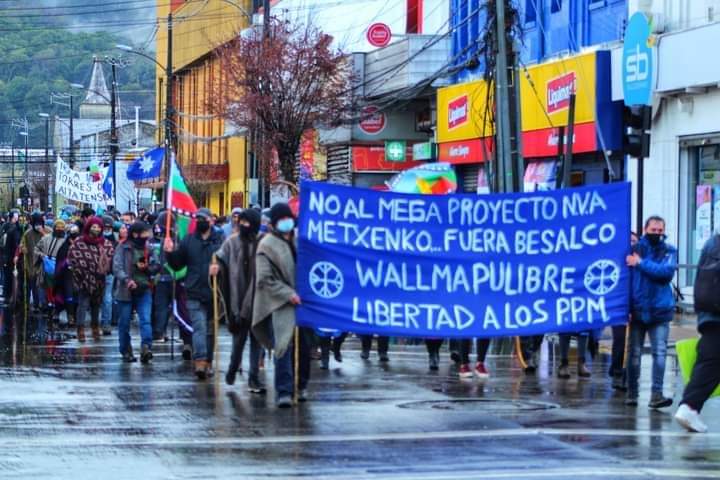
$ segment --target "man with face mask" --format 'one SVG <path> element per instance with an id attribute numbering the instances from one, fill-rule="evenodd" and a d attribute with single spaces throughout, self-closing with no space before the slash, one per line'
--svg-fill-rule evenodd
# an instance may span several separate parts
<path id="1" fill-rule="evenodd" d="M 216 255 L 222 267 L 223 277 L 227 285 L 226 292 L 226 303 L 228 318 L 228 328 L 233 335 L 233 347 L 232 354 L 225 379 L 228 385 L 233 385 L 238 371 L 241 370 L 242 357 L 248 334 L 250 337 L 250 367 L 248 381 L 248 386 L 251 393 L 265 393 L 265 389 L 259 378 L 259 363 L 261 348 L 256 338 L 250 333 L 252 318 L 252 313 L 255 252 L 257 247 L 257 237 L 261 221 L 259 212 L 252 210 L 245 210 L 238 213 L 237 217 L 237 232 L 226 239 Z M 217 266 L 211 266 L 211 270 L 220 268 Z"/>
<path id="2" fill-rule="evenodd" d="M 313 332 L 305 328 L 300 328 L 299 345 L 294 342 L 295 316 L 295 308 L 302 303 L 295 289 L 295 276 L 297 256 L 294 234 L 295 218 L 287 203 L 278 203 L 270 210 L 271 233 L 265 235 L 258 246 L 255 265 L 256 269 L 255 292 L 253 310 L 252 331 L 265 348 L 274 350 L 276 403 L 279 408 L 288 408 L 292 406 L 292 398 L 295 393 L 298 401 L 303 402 L 307 400 L 306 390 L 310 375 L 311 347 Z M 294 387 L 293 361 L 295 348 L 299 348 L 298 381 L 298 392 Z"/>
<path id="3" fill-rule="evenodd" d="M 663 384 L 669 332 L 669 324 L 674 314 L 675 303 L 671 283 L 677 268 L 677 249 L 665 241 L 665 221 L 660 217 L 651 215 L 645 223 L 644 234 L 633 249 L 633 253 L 626 258 L 627 265 L 632 268 L 632 317 L 630 325 L 629 352 L 627 366 L 628 388 L 626 405 L 636 406 L 638 402 L 638 380 L 640 375 L 641 357 L 646 334 L 650 337 L 652 355 L 653 359 L 651 397 L 648 407 L 654 409 L 672 406 L 672 399 L 663 396 Z"/>
<path id="4" fill-rule="evenodd" d="M 34 212 L 31 217 L 30 227 L 23 236 L 20 245 L 20 249 L 23 256 L 23 269 L 26 286 L 26 301 L 29 301 L 29 296 L 32 295 L 33 305 L 37 311 L 44 307 L 45 296 L 43 290 L 39 285 L 38 279 L 40 267 L 35 254 L 35 250 L 38 244 L 45 235 L 45 224 L 43 216 L 38 212 Z"/>
<path id="5" fill-rule="evenodd" d="M 101 310 L 101 325 L 103 336 L 109 336 L 112 332 L 113 308 L 113 299 L 114 276 L 111 270 L 106 277 L 106 281 L 105 288 Z M 117 248 L 117 241 L 114 232 L 114 222 L 112 216 L 106 215 L 102 217 L 103 225 L 103 237 L 112 244 L 114 250 Z"/>
<path id="6" fill-rule="evenodd" d="M 88 312 L 90 312 L 93 339 L 97 341 L 101 338 L 99 322 L 100 311 L 106 282 L 105 277 L 111 270 L 113 254 L 113 245 L 102 236 L 103 223 L 100 218 L 94 216 L 88 218 L 85 224 L 82 236 L 74 242 L 68 253 L 68 259 L 74 284 L 78 292 L 78 305 L 76 318 L 78 334 L 78 341 L 85 342 L 84 326 Z"/>
<path id="7" fill-rule="evenodd" d="M 152 255 L 147 243 L 151 235 L 151 227 L 144 222 L 136 221 L 129 230 L 128 241 L 119 246 L 114 256 L 113 263 L 113 272 L 116 278 L 115 298 L 118 302 L 118 315 L 119 349 L 125 362 L 132 362 L 136 360 L 132 352 L 130 333 L 130 324 L 133 310 L 137 311 L 141 338 L 141 354 L 140 359 L 143 364 L 149 363 L 152 358 L 152 332 L 151 315 L 152 305 L 151 278 L 159 271 L 159 266 L 156 262 L 156 257 Z"/>
<path id="8" fill-rule="evenodd" d="M 187 305 L 193 328 L 193 357 L 195 364 L 195 373 L 199 380 L 203 380 L 213 375 L 212 365 L 214 344 L 213 320 L 213 300 L 209 277 L 211 273 L 210 266 L 214 255 L 221 246 L 222 242 L 222 234 L 215 231 L 211 226 L 211 212 L 206 208 L 201 208 L 196 213 L 196 229 L 194 233 L 186 236 L 180 241 L 177 250 L 172 239 L 168 238 L 164 241 L 164 250 L 167 254 L 168 262 L 173 269 L 179 270 L 187 266 L 187 272 L 185 280 L 185 287 L 187 294 Z"/>

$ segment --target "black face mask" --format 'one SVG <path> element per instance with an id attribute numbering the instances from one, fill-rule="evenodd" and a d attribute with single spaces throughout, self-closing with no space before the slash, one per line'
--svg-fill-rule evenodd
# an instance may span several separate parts
<path id="1" fill-rule="evenodd" d="M 70 236 L 71 239 L 77 239 L 79 237 L 79 233 L 71 233 Z"/>
<path id="2" fill-rule="evenodd" d="M 137 238 L 133 237 L 132 240 L 133 244 L 136 248 L 140 249 L 144 248 L 146 244 L 147 238 L 143 237 L 139 237 Z"/>
<path id="3" fill-rule="evenodd" d="M 53 236 L 56 238 L 64 238 L 65 236 L 65 231 L 53 231 Z"/>
<path id="4" fill-rule="evenodd" d="M 242 225 L 239 226 L 239 231 L 242 238 L 248 239 L 252 237 L 254 233 L 254 229 L 250 226 Z"/>
<path id="5" fill-rule="evenodd" d="M 648 233 L 645 235 L 648 241 L 651 245 L 655 246 L 659 245 L 662 241 L 664 241 L 666 237 L 664 234 Z"/>
<path id="6" fill-rule="evenodd" d="M 206 233 L 210 228 L 210 224 L 208 220 L 202 219 L 198 219 L 197 222 L 196 227 L 197 225 L 197 230 L 201 233 Z"/>

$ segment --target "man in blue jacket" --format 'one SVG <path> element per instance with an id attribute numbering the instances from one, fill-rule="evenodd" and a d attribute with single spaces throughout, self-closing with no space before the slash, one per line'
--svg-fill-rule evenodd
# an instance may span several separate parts
<path id="1" fill-rule="evenodd" d="M 628 382 L 628 391 L 626 405 L 636 406 L 638 402 L 638 382 L 640 371 L 642 352 L 646 335 L 650 337 L 653 362 L 651 396 L 649 407 L 654 409 L 672 406 L 672 399 L 663 396 L 663 387 L 670 322 L 673 318 L 675 303 L 671 283 L 677 267 L 677 249 L 665 242 L 665 221 L 660 217 L 651 215 L 645 223 L 644 234 L 626 260 L 628 266 L 633 268 L 632 317 L 630 328 L 630 346 L 627 366 Z"/>

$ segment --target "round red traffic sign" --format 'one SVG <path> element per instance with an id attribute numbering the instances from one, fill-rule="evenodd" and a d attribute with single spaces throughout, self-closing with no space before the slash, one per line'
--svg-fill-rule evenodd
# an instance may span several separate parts
<path id="1" fill-rule="evenodd" d="M 367 33 L 367 39 L 369 43 L 373 46 L 378 47 L 383 47 L 389 44 L 391 37 L 391 31 L 388 25 L 381 23 L 374 23 L 368 28 Z"/>
<path id="2" fill-rule="evenodd" d="M 359 124 L 359 128 L 365 133 L 369 135 L 375 135 L 381 132 L 386 127 L 386 115 L 378 110 L 380 109 L 375 106 L 365 106 L 361 112 L 361 118 Z"/>

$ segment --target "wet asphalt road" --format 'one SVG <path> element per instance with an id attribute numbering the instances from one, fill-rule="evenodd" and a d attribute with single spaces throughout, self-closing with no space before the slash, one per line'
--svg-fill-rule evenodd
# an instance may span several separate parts
<path id="1" fill-rule="evenodd" d="M 488 364 L 493 377 L 485 381 L 459 381 L 444 350 L 440 372 L 428 373 L 424 346 L 391 346 L 391 363 L 382 366 L 374 353 L 369 361 L 360 360 L 357 340 L 346 341 L 342 365 L 331 360 L 331 370 L 322 372 L 314 361 L 309 403 L 289 410 L 275 409 L 272 388 L 266 398 L 248 394 L 243 376 L 230 388 L 219 377 L 202 383 L 195 381 L 189 365 L 177 355 L 171 361 L 169 344 L 156 345 L 152 365 L 121 364 L 114 336 L 80 345 L 73 338 L 53 345 L 22 343 L 23 331 L 3 338 L 0 345 L 0 479 L 193 479 L 198 478 L 424 479 L 645 478 L 720 478 L 720 400 L 711 401 L 702 413 L 712 432 L 705 435 L 687 435 L 672 419 L 674 408 L 659 412 L 648 411 L 650 357 L 645 357 L 640 407 L 624 407 L 622 396 L 611 391 L 605 356 L 592 365 L 594 376 L 590 381 L 559 381 L 547 372 L 553 362 L 546 346 L 539 374 L 527 377 L 510 356 L 490 356 Z M 668 359 L 666 394 L 680 395 L 681 389 L 674 359 Z M 230 354 L 230 338 L 222 334 L 220 348 L 223 371 Z M 262 373 L 271 384 L 271 367 Z"/>

